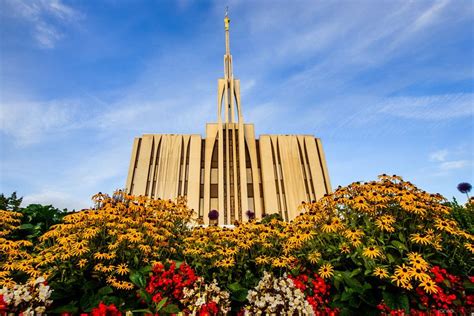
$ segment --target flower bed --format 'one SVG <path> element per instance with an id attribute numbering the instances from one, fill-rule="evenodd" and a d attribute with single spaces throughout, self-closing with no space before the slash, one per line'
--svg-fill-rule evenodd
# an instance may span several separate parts
<path id="1" fill-rule="evenodd" d="M 0 257 L 0 283 L 6 290 L 44 275 L 52 291 L 52 303 L 46 310 L 59 312 L 116 313 L 131 311 L 155 314 L 183 313 L 193 315 L 256 314 L 301 315 L 400 314 L 424 315 L 429 311 L 447 315 L 464 315 L 473 309 L 473 210 L 472 205 L 461 206 L 449 203 L 440 195 L 427 193 L 399 177 L 382 175 L 379 180 L 367 183 L 354 183 L 322 198 L 319 202 L 302 204 L 301 215 L 290 223 L 283 222 L 275 215 L 268 215 L 262 220 L 239 223 L 233 228 L 214 226 L 202 227 L 192 223 L 192 213 L 181 198 L 174 202 L 130 196 L 120 192 L 111 197 L 101 194 L 94 196 L 96 208 L 67 215 L 61 224 L 54 226 L 40 238 L 41 243 L 34 247 L 26 241 L 10 240 L 7 236 L 18 227 L 18 214 L 2 211 Z M 3 309 L 12 310 L 11 302 L 6 302 Z"/>

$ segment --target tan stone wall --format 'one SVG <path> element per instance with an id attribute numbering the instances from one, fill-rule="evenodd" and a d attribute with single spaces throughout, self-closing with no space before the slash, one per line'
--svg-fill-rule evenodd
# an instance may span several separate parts
<path id="1" fill-rule="evenodd" d="M 332 191 L 321 141 L 309 135 L 262 135 L 257 145 L 253 124 L 224 123 L 221 132 L 217 123 L 206 125 L 206 140 L 202 140 L 200 135 L 148 134 L 134 140 L 127 182 L 127 191 L 132 194 L 148 196 L 154 198 L 173 199 L 179 196 L 186 196 L 190 207 L 196 211 L 197 216 L 201 216 L 205 223 L 209 223 L 207 215 L 210 210 L 215 209 L 219 211 L 219 224 L 231 224 L 236 220 L 247 221 L 246 210 L 253 210 L 259 219 L 265 214 L 279 213 L 287 222 L 298 215 L 297 208 L 301 203 L 318 199 Z"/>

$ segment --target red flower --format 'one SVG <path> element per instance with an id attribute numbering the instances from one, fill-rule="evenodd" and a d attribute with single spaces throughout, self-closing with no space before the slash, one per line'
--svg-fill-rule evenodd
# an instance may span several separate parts
<path id="1" fill-rule="evenodd" d="M 103 302 L 100 302 L 99 306 L 96 308 L 92 309 L 92 316 L 120 316 L 122 315 L 120 311 L 118 310 L 114 304 L 110 304 L 109 306 L 105 305 Z"/>

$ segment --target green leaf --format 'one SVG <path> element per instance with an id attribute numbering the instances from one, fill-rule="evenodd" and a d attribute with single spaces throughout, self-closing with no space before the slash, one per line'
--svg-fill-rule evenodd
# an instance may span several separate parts
<path id="1" fill-rule="evenodd" d="M 343 276 L 345 284 L 349 287 L 354 289 L 357 288 L 361 288 L 362 286 L 360 282 L 356 279 L 351 277 L 350 274 L 350 272 L 346 271 L 344 273 L 343 271 Z"/>
<path id="2" fill-rule="evenodd" d="M 474 283 L 473 283 L 468 280 L 467 280 L 463 282 L 463 285 L 466 290 L 474 290 Z"/>
<path id="3" fill-rule="evenodd" d="M 25 230 L 32 229 L 35 227 L 34 225 L 30 224 L 23 224 L 19 226 L 19 229 Z"/>
<path id="4" fill-rule="evenodd" d="M 48 313 L 60 313 L 67 312 L 76 313 L 78 312 L 78 308 L 79 307 L 75 306 L 76 302 L 71 302 L 70 304 L 57 307 L 57 308 L 50 310 L 48 310 Z"/>
<path id="5" fill-rule="evenodd" d="M 352 278 L 361 272 L 361 270 L 362 269 L 358 268 L 354 270 L 350 273 L 349 277 Z"/>
<path id="6" fill-rule="evenodd" d="M 235 282 L 233 283 L 228 285 L 228 289 L 232 291 L 233 292 L 239 291 L 240 290 L 245 289 L 239 282 Z"/>
<path id="7" fill-rule="evenodd" d="M 392 245 L 396 247 L 399 251 L 402 250 L 408 251 L 407 250 L 409 249 L 407 249 L 405 244 L 399 241 L 395 240 L 391 242 Z"/>
<path id="8" fill-rule="evenodd" d="M 409 299 L 407 295 L 405 294 L 396 293 L 385 291 L 382 294 L 385 302 L 388 307 L 392 309 L 404 309 L 407 313 L 409 310 Z"/>
<path id="9" fill-rule="evenodd" d="M 387 252 L 386 256 L 389 262 L 390 263 L 394 263 L 396 261 L 393 255 L 392 255 L 388 253 Z"/>
<path id="10" fill-rule="evenodd" d="M 400 296 L 399 297 L 399 302 L 400 308 L 402 308 L 408 313 L 410 308 L 408 295 L 404 294 Z"/>
<path id="11" fill-rule="evenodd" d="M 129 279 L 130 277 L 131 282 L 140 288 L 145 288 L 146 286 L 146 281 L 145 277 L 141 273 L 137 271 L 133 271 L 130 275 Z"/>
<path id="12" fill-rule="evenodd" d="M 181 311 L 179 307 L 178 306 L 173 304 L 170 304 L 166 306 L 160 311 L 166 312 L 164 313 L 174 314 L 179 313 Z"/>
<path id="13" fill-rule="evenodd" d="M 139 270 L 140 273 L 144 275 L 148 275 L 152 270 L 152 266 L 150 265 L 146 265 L 148 266 L 143 267 L 140 269 Z"/>
<path id="14" fill-rule="evenodd" d="M 97 293 L 100 296 L 105 296 L 109 294 L 113 293 L 113 289 L 109 286 L 105 286 L 105 287 L 100 288 Z"/>
<path id="15" fill-rule="evenodd" d="M 176 270 L 177 269 L 185 262 L 181 261 L 175 261 Z"/>
<path id="16" fill-rule="evenodd" d="M 135 314 L 136 313 L 141 313 L 152 314 L 152 310 L 151 312 L 149 309 L 140 309 L 136 310 L 132 310 L 131 312 Z"/>
<path id="17" fill-rule="evenodd" d="M 401 232 L 399 232 L 398 237 L 399 238 L 401 242 L 405 243 L 406 241 L 404 234 Z"/>
<path id="18" fill-rule="evenodd" d="M 353 294 L 353 291 L 350 289 L 348 289 L 344 291 L 341 296 L 341 301 L 346 301 L 350 300 Z"/>
<path id="19" fill-rule="evenodd" d="M 382 294 L 385 304 L 391 309 L 397 309 L 398 305 L 396 299 L 397 299 L 395 295 L 393 293 L 386 291 L 385 290 Z"/>
<path id="20" fill-rule="evenodd" d="M 243 302 L 247 299 L 248 291 L 247 289 L 240 289 L 242 290 L 234 291 L 233 291 L 231 296 L 232 300 L 234 300 L 238 302 Z"/>
<path id="21" fill-rule="evenodd" d="M 156 308 L 159 312 L 161 310 L 166 303 L 168 299 L 166 296 L 165 298 L 164 298 L 157 304 Z"/>
<path id="22" fill-rule="evenodd" d="M 339 291 L 340 287 L 340 280 L 334 279 L 334 287 L 337 288 L 335 289 Z"/>

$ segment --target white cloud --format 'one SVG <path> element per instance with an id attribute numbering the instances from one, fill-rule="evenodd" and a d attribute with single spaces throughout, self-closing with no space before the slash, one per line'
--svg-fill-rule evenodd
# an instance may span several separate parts
<path id="1" fill-rule="evenodd" d="M 379 113 L 382 113 L 409 119 L 430 120 L 440 121 L 472 116 L 474 113 L 474 94 L 470 93 L 460 93 L 456 94 L 434 95 L 418 97 L 398 97 L 386 98 L 379 106 Z"/>
<path id="2" fill-rule="evenodd" d="M 75 126 L 76 120 L 78 116 L 80 106 L 77 102 L 66 100 L 54 100 L 47 102 L 33 102 L 29 101 L 23 102 L 9 102 L 0 104 L 0 131 L 12 138 L 17 145 L 24 146 L 35 144 L 41 142 L 50 133 L 63 133 Z"/>
<path id="3" fill-rule="evenodd" d="M 90 207 L 92 205 L 91 201 L 90 204 L 81 197 L 73 197 L 70 193 L 62 191 L 52 190 L 41 190 L 40 192 L 24 195 L 22 205 L 26 206 L 30 204 L 36 204 L 51 205 L 54 207 L 61 209 L 68 208 L 69 212 L 74 208 L 77 210 Z"/>
<path id="4" fill-rule="evenodd" d="M 57 42 L 64 37 L 63 29 L 70 24 L 76 21 L 82 17 L 82 14 L 75 9 L 61 2 L 61 0 L 42 0 L 38 1 L 16 0 L 7 0 L 6 4 L 9 8 L 8 13 L 27 22 L 32 26 L 33 37 L 41 48 L 49 49 L 54 48 Z"/>
<path id="5" fill-rule="evenodd" d="M 441 171 L 445 171 L 461 169 L 465 168 L 471 165 L 470 161 L 466 160 L 458 160 L 454 161 L 446 161 L 442 163 L 441 162 L 440 169 Z"/>
<path id="6" fill-rule="evenodd" d="M 448 156 L 448 152 L 446 149 L 442 149 L 444 150 L 441 150 L 434 152 L 429 155 L 430 161 L 441 162 L 445 161 L 447 156 Z"/>

